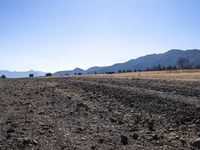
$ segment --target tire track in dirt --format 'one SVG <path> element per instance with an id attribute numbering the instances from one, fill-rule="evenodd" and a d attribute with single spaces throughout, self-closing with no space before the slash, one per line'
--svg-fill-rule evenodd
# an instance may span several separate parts
<path id="1" fill-rule="evenodd" d="M 112 114 L 112 108 L 113 110 L 115 106 L 118 110 L 120 108 L 116 106 L 121 106 L 123 108 L 127 108 L 122 112 L 130 112 L 136 116 L 140 114 L 138 118 L 140 118 L 139 120 L 140 127 L 141 127 L 137 133 L 139 132 L 140 134 L 146 130 L 148 125 L 147 125 L 149 121 L 152 119 L 156 122 L 156 130 L 161 132 L 162 133 L 163 133 L 161 137 L 164 137 L 163 143 L 161 144 L 165 145 L 165 144 L 169 146 L 170 144 L 166 141 L 170 142 L 172 137 L 172 142 L 175 142 L 171 135 L 175 134 L 179 136 L 187 141 L 191 141 L 194 135 L 190 133 L 192 133 L 196 132 L 197 128 L 195 127 L 190 128 L 191 123 L 190 121 L 194 119 L 194 118 L 189 121 L 190 120 L 185 119 L 185 115 L 186 116 L 191 113 L 191 112 L 182 114 L 179 111 L 178 117 L 176 116 L 177 112 L 172 112 L 175 111 L 169 108 L 168 110 L 168 105 L 174 105 L 174 102 L 167 103 L 166 109 L 163 111 L 162 109 L 158 111 L 160 112 L 154 113 L 153 111 L 149 111 L 149 110 L 153 110 L 158 108 L 152 107 L 152 105 L 158 105 L 156 101 L 150 102 L 153 103 L 149 105 L 148 104 L 151 100 L 152 99 L 156 98 L 151 96 L 147 101 L 143 100 L 144 99 L 150 96 L 151 95 L 139 96 L 144 93 L 139 92 L 140 95 L 136 95 L 135 90 L 134 93 L 134 97 L 132 94 L 130 90 L 124 89 L 122 88 L 124 87 L 117 87 L 112 85 L 98 84 L 97 83 L 80 80 L 74 79 L 67 79 L 68 81 L 67 80 L 68 85 L 73 85 L 71 86 L 77 87 L 84 90 L 85 95 L 96 102 L 101 103 L 99 102 L 107 104 L 107 107 L 105 104 L 105 108 L 110 107 L 110 112 L 107 112 Z M 127 96 L 129 98 L 133 98 L 138 97 L 138 101 L 142 100 L 142 104 L 141 102 L 138 106 L 134 106 L 128 107 L 133 104 L 127 100 Z M 188 104 L 181 103 L 174 108 L 178 108 L 181 104 L 182 105 L 187 108 L 184 109 L 188 111 Z M 173 113 L 171 114 L 166 114 L 163 116 L 162 110 L 164 113 Z M 176 139 L 176 143 L 181 143 L 181 141 Z M 172 148 L 168 147 L 167 149 L 173 149 L 173 145 L 172 143 Z M 167 101 L 166 99 L 162 99 L 163 102 Z M 176 133 L 174 132 L 168 131 L 171 130 L 176 131 Z M 194 112 L 191 116 L 189 117 L 193 117 Z M 173 114 L 172 118 L 169 116 Z M 154 149 L 156 149 L 156 147 L 154 144 Z M 145 121 L 147 124 L 144 124 Z M 175 145 L 174 149 L 176 149 Z M 128 129 L 128 127 L 125 128 Z M 178 145 L 181 146 L 181 144 Z M 190 147 L 190 145 L 187 146 Z M 187 135 L 186 137 L 184 136 Z"/>
<path id="2" fill-rule="evenodd" d="M 200 82 L 196 81 L 175 81 L 169 80 L 143 79 L 134 79 L 136 78 L 130 79 L 119 79 L 111 78 L 113 79 L 103 78 L 88 78 L 84 77 L 86 78 L 79 78 L 79 80 L 90 81 L 92 81 L 100 83 L 110 83 L 114 85 L 119 85 L 124 86 L 135 87 L 145 89 L 171 93 L 176 94 L 187 96 L 190 96 L 200 98 Z"/>
<path id="3" fill-rule="evenodd" d="M 98 127 L 101 129 L 97 132 L 97 136 L 101 135 L 99 139 L 105 139 L 105 144 L 100 144 L 97 142 L 96 147 L 102 149 L 108 149 L 108 143 L 116 143 L 111 147 L 114 149 L 121 149 L 122 147 L 119 140 L 120 139 L 120 135 L 125 134 L 130 140 L 128 146 L 122 148 L 124 149 L 150 149 L 146 147 L 154 147 L 154 149 L 160 149 L 164 147 L 169 148 L 171 147 L 166 145 L 166 140 L 171 140 L 169 135 L 164 133 L 165 129 L 163 129 L 164 125 L 163 124 L 165 121 L 167 125 L 167 120 L 158 115 L 150 114 L 146 112 L 141 110 L 133 111 L 132 108 L 124 106 L 121 102 L 117 101 L 114 99 L 109 99 L 109 96 L 103 95 L 98 91 L 84 91 L 81 86 L 77 86 L 73 81 L 66 81 L 66 85 L 62 81 L 63 88 L 71 87 L 71 86 L 76 88 L 75 91 L 85 97 L 84 99 L 84 103 L 91 108 L 91 106 L 95 106 L 95 110 L 91 113 L 97 114 L 98 122 Z M 164 138 L 161 143 L 157 144 L 153 143 L 156 141 L 149 142 L 150 138 L 154 135 L 158 135 Z M 155 121 L 155 127 L 157 131 L 149 131 L 148 123 L 153 120 Z M 138 140 L 132 138 L 132 136 L 137 136 L 135 135 L 140 135 Z M 98 141 L 94 136 L 93 141 Z M 162 127 L 160 129 L 161 123 Z M 171 148 L 174 146 L 172 144 Z M 159 132 L 163 132 L 162 134 Z"/>
<path id="4" fill-rule="evenodd" d="M 149 91 L 146 92 L 143 90 L 135 88 L 123 88 L 123 86 L 117 86 L 110 84 L 98 84 L 95 82 L 77 80 L 77 79 L 72 82 L 74 83 L 73 84 L 82 88 L 87 92 L 88 91 L 101 91 L 103 94 L 110 95 L 108 96 L 117 100 L 134 108 L 135 108 L 147 111 L 147 112 L 157 114 L 161 114 L 170 120 L 170 119 L 174 120 L 177 124 L 190 123 L 190 124 L 194 123 L 200 119 L 200 108 L 196 107 L 187 103 L 171 100 L 170 97 L 162 97 L 158 95 L 155 94 L 155 92 Z"/>

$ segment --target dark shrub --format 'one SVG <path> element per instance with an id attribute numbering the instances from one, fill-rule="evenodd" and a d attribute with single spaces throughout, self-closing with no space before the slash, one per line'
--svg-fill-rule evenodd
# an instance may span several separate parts
<path id="1" fill-rule="evenodd" d="M 106 72 L 106 74 L 115 74 L 115 72 Z"/>
<path id="2" fill-rule="evenodd" d="M 3 78 L 3 79 L 7 77 L 4 75 L 2 75 L 1 78 Z"/>
<path id="3" fill-rule="evenodd" d="M 34 77 L 34 74 L 29 74 L 29 77 Z"/>
<path id="4" fill-rule="evenodd" d="M 118 73 L 122 73 L 122 70 L 118 70 Z"/>
<path id="5" fill-rule="evenodd" d="M 48 77 L 52 76 L 52 73 L 46 73 L 46 75 L 44 76 Z"/>
<path id="6" fill-rule="evenodd" d="M 200 65 L 198 65 L 194 68 L 199 69 L 200 69 Z"/>

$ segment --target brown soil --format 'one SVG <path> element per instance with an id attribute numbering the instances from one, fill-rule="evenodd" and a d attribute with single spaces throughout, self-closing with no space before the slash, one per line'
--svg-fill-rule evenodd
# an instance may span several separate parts
<path id="1" fill-rule="evenodd" d="M 110 150 L 121 149 L 128 150 L 133 149 L 140 150 L 144 149 L 148 150 L 153 149 L 172 149 L 176 150 L 185 149 L 198 149 L 193 146 L 193 141 L 198 138 L 200 129 L 200 81 L 174 81 L 147 79 L 126 79 L 93 78 L 87 77 L 38 78 L 16 79 L 0 79 L 0 150 L 16 150 L 20 149 L 29 150 L 76 150 L 96 150 Z"/>

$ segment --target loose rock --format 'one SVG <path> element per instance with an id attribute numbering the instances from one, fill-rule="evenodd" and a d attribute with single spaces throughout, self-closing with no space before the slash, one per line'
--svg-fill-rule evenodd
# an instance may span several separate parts
<path id="1" fill-rule="evenodd" d="M 123 145 L 127 145 L 128 143 L 128 137 L 127 137 L 123 135 L 121 135 L 121 142 Z"/>
<path id="2" fill-rule="evenodd" d="M 200 148 L 200 138 L 199 138 L 195 139 L 195 140 L 192 145 L 196 147 Z"/>

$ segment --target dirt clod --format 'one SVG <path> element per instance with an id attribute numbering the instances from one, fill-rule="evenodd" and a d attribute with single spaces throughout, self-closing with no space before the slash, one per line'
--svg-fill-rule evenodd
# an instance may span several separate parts
<path id="1" fill-rule="evenodd" d="M 123 145 L 127 145 L 128 143 L 128 137 L 127 137 L 123 135 L 121 135 L 121 142 Z"/>

